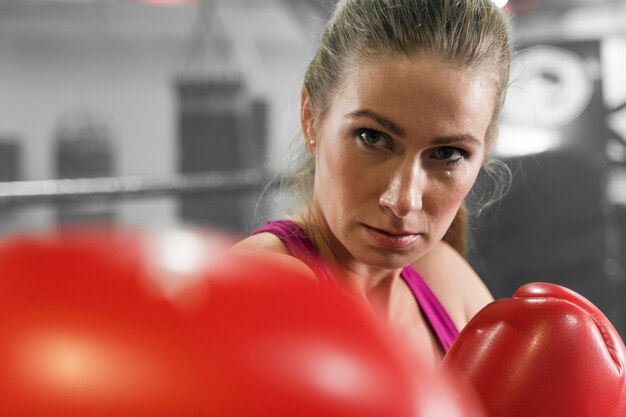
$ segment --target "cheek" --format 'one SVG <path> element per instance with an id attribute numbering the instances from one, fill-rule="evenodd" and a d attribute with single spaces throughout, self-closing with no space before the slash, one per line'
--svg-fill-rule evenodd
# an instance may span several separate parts
<path id="1" fill-rule="evenodd" d="M 475 183 L 479 173 L 481 166 L 478 162 L 469 166 L 467 170 L 455 180 L 456 187 L 456 191 L 460 196 L 461 199 L 464 199 L 470 191 Z"/>
<path id="2" fill-rule="evenodd" d="M 440 219 L 446 228 L 453 219 L 462 203 L 474 184 L 478 174 L 480 167 L 472 165 L 461 171 L 445 173 L 435 181 L 425 202 L 432 217 Z"/>
<path id="3" fill-rule="evenodd" d="M 358 189 L 359 171 L 357 166 L 347 153 L 345 147 L 336 139 L 332 138 L 334 142 L 321 144 L 319 151 L 316 172 L 319 181 L 316 185 L 318 197 L 322 206 L 330 206 L 329 208 L 336 210 L 349 204 L 354 201 L 355 196 L 354 191 Z"/>

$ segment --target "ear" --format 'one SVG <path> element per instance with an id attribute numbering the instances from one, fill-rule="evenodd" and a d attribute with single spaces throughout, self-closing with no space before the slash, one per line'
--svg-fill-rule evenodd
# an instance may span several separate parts
<path id="1" fill-rule="evenodd" d="M 312 104 L 308 91 L 304 87 L 301 92 L 301 126 L 305 143 L 305 147 L 313 156 L 316 142 L 316 137 L 314 127 L 314 118 Z"/>

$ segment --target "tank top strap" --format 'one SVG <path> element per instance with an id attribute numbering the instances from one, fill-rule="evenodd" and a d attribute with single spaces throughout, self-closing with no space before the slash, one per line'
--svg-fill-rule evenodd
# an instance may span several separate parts
<path id="1" fill-rule="evenodd" d="M 422 277 L 411 265 L 402 269 L 401 276 L 411 290 L 432 331 L 438 340 L 445 353 L 446 353 L 458 336 L 459 332 L 449 315 L 439 300 L 426 283 Z"/>
<path id="2" fill-rule="evenodd" d="M 401 277 L 408 285 L 431 330 L 437 339 L 444 352 L 447 352 L 459 333 L 453 322 L 441 303 L 417 271 L 411 266 L 406 266 L 401 272 Z M 304 262 L 315 274 L 321 282 L 325 282 L 335 286 L 339 285 L 331 271 L 321 258 L 318 251 L 304 230 L 295 222 L 286 219 L 282 220 L 271 221 L 255 230 L 252 235 L 262 233 L 271 233 L 278 237 L 288 250 L 291 255 Z"/>
<path id="3" fill-rule="evenodd" d="M 284 220 L 271 221 L 260 227 L 251 233 L 253 235 L 261 233 L 271 233 L 278 237 L 288 250 L 291 255 L 305 263 L 315 274 L 321 282 L 325 282 L 334 286 L 338 286 L 336 279 L 326 264 L 321 259 L 318 251 L 311 240 L 303 229 L 296 223 L 290 220 L 282 219 Z"/>

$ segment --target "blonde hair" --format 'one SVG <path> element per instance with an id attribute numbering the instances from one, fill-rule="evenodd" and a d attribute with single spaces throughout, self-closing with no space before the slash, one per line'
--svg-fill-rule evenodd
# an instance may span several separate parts
<path id="1" fill-rule="evenodd" d="M 508 84 L 511 55 L 508 22 L 502 11 L 489 0 L 339 0 L 333 15 L 323 30 L 319 47 L 305 74 L 304 87 L 308 94 L 312 113 L 317 121 L 323 118 L 335 90 L 353 63 L 358 64 L 359 59 L 380 55 L 413 57 L 422 54 L 436 56 L 447 63 L 481 71 L 493 84 L 496 103 L 486 138 L 487 150 L 491 151 L 497 130 L 497 122 Z M 287 184 L 300 206 L 308 204 L 312 195 L 315 163 L 303 149 L 299 165 L 292 174 Z M 467 211 L 464 203 L 443 239 L 449 243 L 461 253 L 465 254 L 465 237 L 467 222 Z"/>

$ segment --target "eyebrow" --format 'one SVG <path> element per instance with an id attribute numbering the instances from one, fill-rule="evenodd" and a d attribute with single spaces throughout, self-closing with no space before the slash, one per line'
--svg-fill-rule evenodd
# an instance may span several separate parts
<path id="1" fill-rule="evenodd" d="M 464 142 L 479 146 L 480 146 L 484 143 L 474 136 L 470 134 L 458 134 L 460 135 L 455 135 L 440 137 L 434 140 L 433 143 L 437 145 L 449 145 L 461 142 Z"/>
<path id="2" fill-rule="evenodd" d="M 389 119 L 369 109 L 362 109 L 349 113 L 347 117 L 352 118 L 367 117 L 372 119 L 382 126 L 390 131 L 394 134 L 400 137 L 406 137 L 406 133 L 405 129 Z M 445 136 L 435 139 L 432 143 L 439 145 L 448 145 L 461 142 L 467 142 L 476 145 L 482 146 L 482 141 L 470 134 L 459 134 L 457 135 Z"/>
<path id="3" fill-rule="evenodd" d="M 390 131 L 394 134 L 401 137 L 405 137 L 406 133 L 405 129 L 389 119 L 371 110 L 367 109 L 363 109 L 352 112 L 346 116 L 350 118 L 367 117 L 372 119 L 382 126 Z"/>

